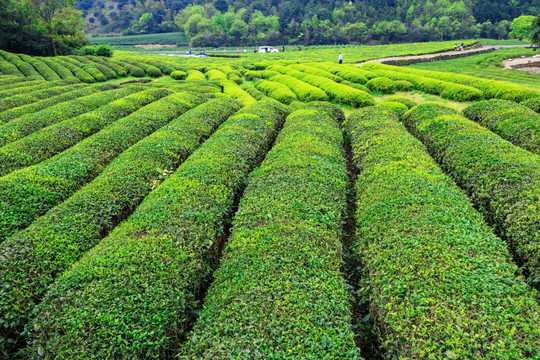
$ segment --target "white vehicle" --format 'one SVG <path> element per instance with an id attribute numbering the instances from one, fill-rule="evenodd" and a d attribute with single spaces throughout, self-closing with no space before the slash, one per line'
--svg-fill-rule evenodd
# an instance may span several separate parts
<path id="1" fill-rule="evenodd" d="M 260 46 L 258 52 L 260 53 L 275 52 L 279 52 L 279 50 L 273 47 L 267 46 Z"/>

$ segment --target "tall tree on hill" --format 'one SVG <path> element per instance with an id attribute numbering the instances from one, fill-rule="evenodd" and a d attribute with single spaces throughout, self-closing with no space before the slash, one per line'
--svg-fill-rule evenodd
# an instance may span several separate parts
<path id="1" fill-rule="evenodd" d="M 533 28 L 531 32 L 531 39 L 532 43 L 536 45 L 538 47 L 540 47 L 540 11 L 533 23 Z"/>
<path id="2" fill-rule="evenodd" d="M 52 53 L 55 57 L 58 53 L 58 44 L 64 44 L 67 38 L 72 45 L 83 44 L 86 42 L 84 34 L 83 22 L 82 17 L 82 13 L 73 8 L 74 0 L 30 0 L 38 20 L 38 27 L 43 29 L 49 39 Z"/>

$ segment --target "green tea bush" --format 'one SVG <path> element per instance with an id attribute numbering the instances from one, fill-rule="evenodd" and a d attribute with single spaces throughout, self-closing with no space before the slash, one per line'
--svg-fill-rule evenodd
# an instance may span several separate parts
<path id="1" fill-rule="evenodd" d="M 359 90 L 363 91 L 369 94 L 371 91 L 364 85 L 356 83 L 352 83 L 352 82 L 346 80 L 342 80 L 341 83 L 342 85 L 346 85 L 356 89 Z"/>
<path id="2" fill-rule="evenodd" d="M 534 111 L 538 113 L 540 113 L 540 97 L 536 97 L 522 102 L 521 104 L 528 107 Z"/>
<path id="3" fill-rule="evenodd" d="M 233 98 L 241 102 L 246 106 L 252 105 L 257 102 L 251 95 L 242 89 L 242 88 L 232 81 L 228 80 L 223 80 L 218 83 L 222 88 L 224 94 Z"/>
<path id="4" fill-rule="evenodd" d="M 398 80 L 394 81 L 394 86 L 397 90 L 404 91 L 409 91 L 413 88 L 413 84 L 409 81 L 403 80 Z"/>
<path id="5" fill-rule="evenodd" d="M 132 94 L 109 103 L 97 109 L 47 127 L 21 139 L 6 145 L 0 149 L 0 176 L 25 167 L 36 164 L 65 150 L 112 123 L 149 104 L 169 94 L 168 90 L 156 88 L 133 94 L 141 89 L 130 90 Z M 2 130 L 0 127 L 0 135 Z M 17 129 L 20 131 L 25 129 Z"/>
<path id="6" fill-rule="evenodd" d="M 23 83 L 26 85 L 21 87 L 19 83 L 13 85 L 18 85 L 12 87 L 8 86 L 4 86 L 0 92 L 0 99 L 11 97 L 18 95 L 25 95 L 34 94 L 38 91 L 44 91 L 43 94 L 51 87 L 60 87 L 79 83 L 80 81 L 73 79 L 69 79 L 67 80 L 62 80 L 51 82 L 41 81 L 35 82 L 31 82 Z"/>
<path id="7" fill-rule="evenodd" d="M 266 98 L 266 95 L 262 92 L 257 89 L 253 86 L 248 84 L 242 84 L 240 87 L 257 100 L 262 100 L 260 99 Z"/>
<path id="8" fill-rule="evenodd" d="M 230 115 L 240 108 L 240 104 L 230 99 L 211 100 L 186 113 L 122 153 L 104 170 L 102 174 L 67 200 L 39 219 L 28 228 L 18 233 L 0 246 L 0 255 L 9 257 L 9 261 L 0 263 L 0 273 L 9 287 L 2 295 L 7 302 L 0 304 L 0 314 L 17 321 L 18 325 L 13 327 L 21 337 L 18 341 L 23 342 L 27 338 L 19 332 L 27 323 L 34 308 L 44 295 L 47 288 L 55 278 L 83 256 L 85 252 L 94 246 L 119 223 L 130 215 L 143 199 L 173 171 Z M 25 256 L 19 249 L 29 249 Z M 24 291 L 11 291 L 20 286 Z M 54 253 L 47 250 L 55 248 Z"/>
<path id="9" fill-rule="evenodd" d="M 49 81 L 53 81 L 60 80 L 60 76 L 54 71 L 45 63 L 38 59 L 24 54 L 20 54 L 19 57 L 24 61 L 29 64 L 33 66 L 36 70 L 45 80 Z"/>
<path id="10" fill-rule="evenodd" d="M 118 88 L 118 85 L 106 84 L 100 84 L 96 85 L 90 85 L 81 89 L 71 91 L 29 104 L 7 110 L 1 113 L 0 114 L 0 130 L 2 134 L 0 137 L 0 146 L 3 146 L 7 142 L 17 139 L 16 131 L 10 130 L 6 130 L 9 122 L 19 117 L 32 114 L 37 113 L 51 106 L 62 103 L 99 92 Z"/>
<path id="11" fill-rule="evenodd" d="M 4 59 L 0 56 L 0 74 L 5 75 L 11 75 L 15 76 L 20 77 L 24 76 L 16 66 Z"/>
<path id="12" fill-rule="evenodd" d="M 209 81 L 216 81 L 227 80 L 227 78 L 226 74 L 219 70 L 215 69 L 210 69 L 212 70 L 208 70 L 205 75 Z"/>
<path id="13" fill-rule="evenodd" d="M 289 115 L 273 147 L 259 168 L 252 173 L 233 222 L 233 230 L 214 280 L 208 292 L 203 310 L 186 345 L 187 359 L 250 358 L 252 353 L 263 359 L 351 359 L 359 358 L 351 328 L 351 311 L 343 277 L 341 273 L 342 253 L 341 237 L 348 181 L 343 146 L 343 135 L 336 120 L 308 105 L 308 109 L 301 109 Z"/>
<path id="14" fill-rule="evenodd" d="M 91 60 L 95 63 L 101 64 L 101 65 L 105 66 L 115 72 L 118 76 L 122 77 L 126 77 L 128 74 L 127 70 L 126 70 L 121 66 L 114 62 L 108 59 L 102 58 L 104 57 L 94 56 L 87 56 L 87 58 Z"/>
<path id="15" fill-rule="evenodd" d="M 303 81 L 297 79 L 291 76 L 285 75 L 276 75 L 271 78 L 272 81 L 281 83 L 291 89 L 298 99 L 303 102 L 318 101 L 326 101 L 328 97 L 324 91 Z"/>
<path id="16" fill-rule="evenodd" d="M 513 145 L 482 126 L 465 118 L 457 113 L 448 115 L 448 108 L 441 108 L 435 104 L 422 104 L 410 111 L 405 117 L 404 122 L 411 132 L 425 143 L 431 154 L 454 179 L 469 194 L 474 204 L 484 215 L 489 224 L 493 224 L 497 233 L 506 240 L 528 273 L 527 277 L 530 284 L 537 288 L 540 284 L 540 230 L 540 182 L 535 179 L 540 178 L 540 163 L 538 156 Z"/>
<path id="17" fill-rule="evenodd" d="M 173 71 L 170 75 L 174 80 L 183 80 L 187 77 L 187 73 L 183 71 L 179 70 L 175 70 L 177 71 Z"/>
<path id="18" fill-rule="evenodd" d="M 358 67 L 353 65 L 338 65 L 333 63 L 326 62 L 322 63 L 312 63 L 309 65 L 323 69 L 339 76 L 346 80 L 357 83 L 365 84 L 369 80 L 378 77 L 378 75 L 370 71 Z"/>
<path id="19" fill-rule="evenodd" d="M 3 98 L 0 98 L 0 113 L 7 110 L 36 102 L 45 99 L 65 93 L 71 91 L 84 88 L 87 85 L 81 84 L 75 84 L 64 86 L 56 86 L 51 82 L 51 86 L 40 90 L 35 91 L 12 96 Z"/>
<path id="20" fill-rule="evenodd" d="M 279 82 L 272 81 L 260 79 L 255 84 L 256 88 L 264 93 L 268 96 L 273 98 L 285 104 L 289 104 L 293 101 L 298 99 L 295 94 L 289 87 Z"/>
<path id="21" fill-rule="evenodd" d="M 161 99 L 149 105 L 110 125 L 106 128 L 65 151 L 41 163 L 9 174 L 0 179 L 0 242 L 18 230 L 25 228 L 36 218 L 60 203 L 84 185 L 92 180 L 101 173 L 105 166 L 119 154 L 140 140 L 166 124 L 172 119 L 201 101 L 185 93 L 176 93 Z"/>
<path id="22" fill-rule="evenodd" d="M 98 82 L 102 82 L 107 80 L 107 77 L 99 70 L 94 66 L 92 65 L 88 65 L 84 64 L 82 65 L 81 66 L 81 70 L 82 69 L 88 73 Z"/>
<path id="23" fill-rule="evenodd" d="M 189 70 L 188 72 L 187 70 L 187 75 L 186 80 L 189 81 L 206 81 L 206 79 L 205 75 L 201 72 L 197 70 Z"/>
<path id="24" fill-rule="evenodd" d="M 237 84 L 242 84 L 243 80 L 243 78 L 240 72 L 236 71 L 234 71 L 227 74 L 227 78 L 232 81 L 233 81 Z"/>
<path id="25" fill-rule="evenodd" d="M 158 67 L 150 65 L 146 67 L 146 73 L 151 77 L 160 77 L 163 75 L 161 71 Z"/>
<path id="26" fill-rule="evenodd" d="M 382 107 L 390 110 L 395 112 L 400 118 L 409 110 L 406 105 L 403 104 L 399 102 L 395 102 L 386 100 L 384 102 L 377 104 L 377 107 Z"/>
<path id="27" fill-rule="evenodd" d="M 186 331 L 196 316 L 201 288 L 207 283 L 216 266 L 225 228 L 232 215 L 234 200 L 244 186 L 248 174 L 266 153 L 283 121 L 286 110 L 284 106 L 274 101 L 261 101 L 230 118 L 171 175 L 162 184 L 149 194 L 129 219 L 120 225 L 55 282 L 40 305 L 36 317 L 31 326 L 34 352 L 61 358 L 65 357 L 88 358 L 99 352 L 105 357 L 148 358 L 173 358 L 186 335 Z M 202 117 L 198 115 L 188 122 L 198 127 Z M 211 113 L 218 114 L 222 111 L 216 107 Z M 118 336 L 126 340 L 117 343 Z M 192 131 L 186 131 L 185 136 L 189 136 Z"/>
<path id="28" fill-rule="evenodd" d="M 333 74 L 332 73 L 322 69 L 316 67 L 310 66 L 303 64 L 294 64 L 287 67 L 310 74 L 324 77 L 336 82 L 340 83 L 344 80 L 342 78 Z"/>
<path id="29" fill-rule="evenodd" d="M 58 63 L 55 59 L 47 58 L 39 58 L 46 64 L 59 75 L 61 79 L 67 79 L 76 78 L 72 72 L 66 67 L 59 62 Z"/>
<path id="30" fill-rule="evenodd" d="M 404 97 L 396 96 L 391 96 L 384 99 L 385 102 L 396 102 L 404 104 L 408 109 L 410 109 L 418 105 L 417 103 L 410 99 Z"/>
<path id="31" fill-rule="evenodd" d="M 83 69 L 67 61 L 65 61 L 66 57 L 56 57 L 54 61 L 65 67 L 71 71 L 76 78 L 83 82 L 88 83 L 94 83 L 96 80 L 92 75 Z"/>
<path id="32" fill-rule="evenodd" d="M 8 143 L 22 138 L 38 130 L 66 120 L 93 110 L 105 105 L 110 102 L 133 93 L 140 90 L 134 87 L 120 88 L 111 85 L 101 88 L 95 87 L 86 94 L 82 94 L 71 100 L 59 103 L 34 113 L 26 112 L 26 115 L 20 117 L 12 120 L 0 128 L 0 143 L 2 146 Z M 1 165 L 7 166 L 6 163 Z"/>
<path id="33" fill-rule="evenodd" d="M 366 85 L 371 91 L 382 93 L 394 93 L 395 91 L 393 82 L 391 79 L 384 77 L 378 77 L 373 79 L 372 79 L 367 82 Z"/>
<path id="34" fill-rule="evenodd" d="M 131 76 L 138 77 L 144 77 L 146 74 L 144 69 L 134 65 L 126 63 L 123 63 L 122 66 L 128 71 Z"/>
<path id="35" fill-rule="evenodd" d="M 24 76 L 42 80 L 44 79 L 35 69 L 32 65 L 22 60 L 18 55 L 2 51 L 1 50 L 0 55 L 4 57 L 4 59 L 15 65 Z"/>
<path id="36" fill-rule="evenodd" d="M 540 114 L 539 114 L 527 107 L 510 101 L 502 100 L 490 100 L 475 103 L 463 110 L 463 114 L 468 118 L 486 127 L 512 143 L 534 153 L 540 154 Z"/>
<path id="37" fill-rule="evenodd" d="M 352 251 L 365 266 L 364 295 L 369 298 L 370 316 L 374 321 L 384 357 L 390 359 L 534 359 L 540 355 L 540 309 L 537 299 L 538 294 L 530 289 L 519 276 L 505 245 L 485 223 L 482 216 L 471 205 L 465 194 L 441 171 L 420 142 L 410 135 L 390 111 L 383 109 L 366 108 L 350 115 L 347 124 L 353 151 L 353 162 L 360 172 L 356 183 L 357 203 L 356 245 Z M 428 124 L 434 118 L 429 118 L 424 125 Z"/>

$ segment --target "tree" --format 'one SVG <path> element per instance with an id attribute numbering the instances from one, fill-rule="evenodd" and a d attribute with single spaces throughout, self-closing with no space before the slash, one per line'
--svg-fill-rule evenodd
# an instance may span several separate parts
<path id="1" fill-rule="evenodd" d="M 531 34 L 534 20 L 535 22 L 535 17 L 530 15 L 523 15 L 514 19 L 510 27 L 511 31 L 509 35 L 511 38 L 524 39 L 529 38 Z"/>
<path id="2" fill-rule="evenodd" d="M 530 37 L 533 44 L 534 44 L 538 47 L 540 47 L 540 11 L 537 16 L 533 23 L 533 28 L 531 32 L 531 37 Z"/>
<path id="3" fill-rule="evenodd" d="M 74 0 L 30 0 L 33 8 L 37 17 L 38 25 L 38 31 L 44 30 L 50 41 L 51 50 L 55 57 L 58 53 L 57 49 L 59 43 L 64 44 L 66 39 L 74 36 L 78 38 L 84 37 L 82 23 L 82 13 L 73 9 Z M 74 28 L 69 26 L 75 26 Z"/>

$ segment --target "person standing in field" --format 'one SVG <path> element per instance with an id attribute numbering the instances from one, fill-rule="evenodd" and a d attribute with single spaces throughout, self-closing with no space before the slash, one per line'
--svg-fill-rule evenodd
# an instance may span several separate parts
<path id="1" fill-rule="evenodd" d="M 339 64 L 342 64 L 343 60 L 343 55 L 342 57 L 341 51 L 338 56 L 338 60 Z"/>
<path id="2" fill-rule="evenodd" d="M 464 44 L 465 43 L 461 42 L 460 49 L 462 52 L 464 49 Z"/>
<path id="3" fill-rule="evenodd" d="M 458 51 L 458 47 L 456 42 L 455 44 L 454 51 Z"/>

